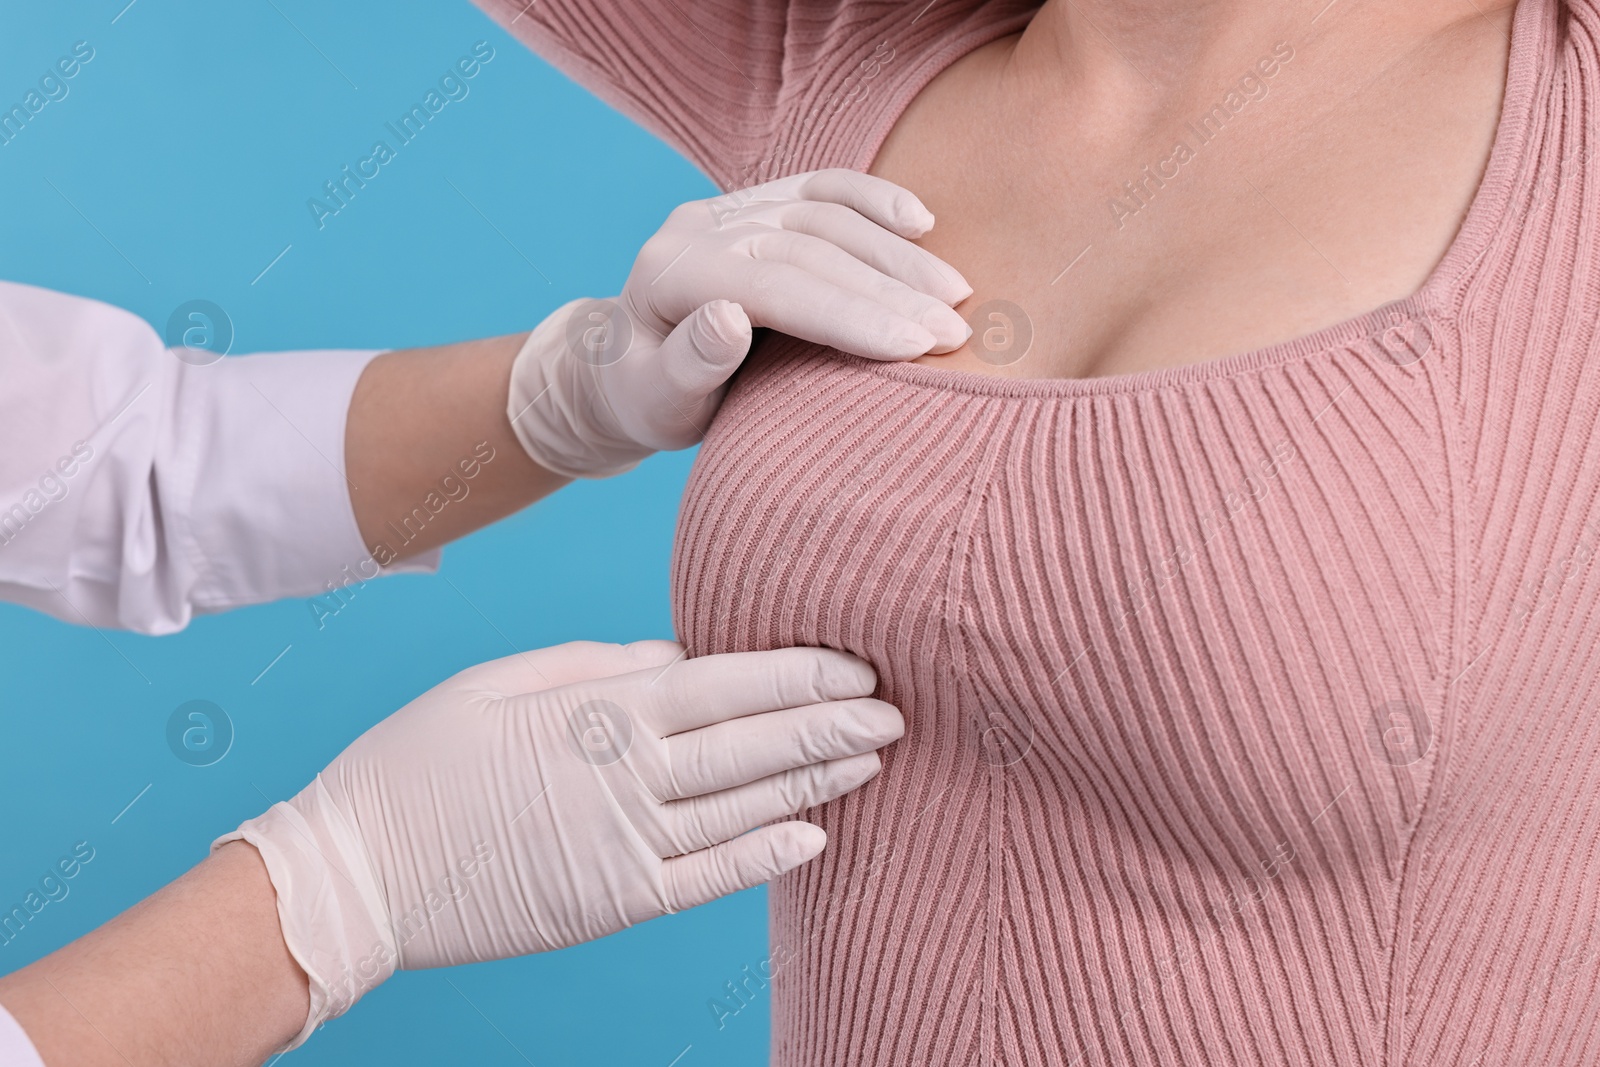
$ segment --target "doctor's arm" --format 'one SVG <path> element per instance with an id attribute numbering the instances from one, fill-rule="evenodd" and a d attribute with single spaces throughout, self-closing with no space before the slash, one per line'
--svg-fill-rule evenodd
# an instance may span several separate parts
<path id="1" fill-rule="evenodd" d="M 11 1067 L 31 1067 L 35 1064 L 120 1067 L 130 1064 L 259 1064 L 300 1030 L 306 1021 L 307 979 L 285 945 L 276 911 L 274 889 L 260 855 L 249 846 L 235 843 L 224 847 L 172 883 L 103 926 L 19 972 L 0 979 L 0 1004 L 26 1033 L 6 1033 L 8 1020 L 0 1016 L 0 1061 Z"/>
<path id="2" fill-rule="evenodd" d="M 817 855 L 827 839 L 821 828 L 784 817 L 844 794 L 878 773 L 877 749 L 902 735 L 898 710 L 868 696 L 877 682 L 871 667 L 842 652 L 805 648 L 683 659 L 681 645 L 648 640 L 629 645 L 576 642 L 478 665 L 442 683 L 359 737 L 299 794 L 213 842 L 213 854 L 177 881 L 108 924 L 0 981 L 0 1063 L 28 1067 L 34 1050 L 49 1065 L 245 1064 L 297 1045 L 398 970 L 499 959 L 574 945 L 759 884 Z"/>
<path id="3" fill-rule="evenodd" d="M 870 358 L 894 360 L 959 349 L 971 331 L 952 307 L 972 292 L 959 273 L 913 243 L 934 221 L 913 194 L 880 179 L 842 169 L 806 173 L 677 208 L 639 253 L 622 292 L 614 301 L 575 300 L 559 308 L 530 334 L 380 356 L 364 374 L 352 402 L 347 447 L 355 513 L 367 543 L 410 531 L 396 516 L 423 518 L 415 502 L 436 487 L 425 480 L 474 448 L 516 453 L 515 440 L 533 462 L 512 461 L 484 479 L 477 503 L 453 510 L 398 554 L 424 550 L 509 513 L 574 477 L 601 477 L 627 470 L 652 451 L 684 448 L 701 438 L 732 375 L 749 350 L 753 328 L 768 327 Z"/>
<path id="4" fill-rule="evenodd" d="M 910 192 L 865 174 L 828 169 L 677 207 L 640 252 L 622 292 L 610 301 L 571 301 L 529 333 L 410 351 L 305 351 L 230 357 L 199 366 L 183 348 L 170 350 L 142 319 L 102 303 L 22 285 L 0 286 L 0 595 L 71 622 L 160 634 L 182 629 L 193 615 L 285 597 L 309 597 L 389 571 L 434 568 L 439 545 L 516 510 L 574 478 L 620 474 L 654 451 L 687 447 L 702 436 L 757 328 L 770 328 L 871 358 L 897 360 L 960 348 L 970 331 L 951 307 L 971 291 L 957 272 L 913 243 L 933 219 Z"/>

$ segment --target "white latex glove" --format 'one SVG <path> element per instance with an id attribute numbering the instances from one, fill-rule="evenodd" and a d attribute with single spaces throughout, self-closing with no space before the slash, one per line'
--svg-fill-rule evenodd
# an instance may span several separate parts
<path id="1" fill-rule="evenodd" d="M 753 327 L 766 327 L 865 357 L 897 361 L 960 348 L 972 331 L 953 307 L 973 291 L 955 269 L 911 242 L 933 226 L 933 217 L 913 194 L 885 180 L 843 168 L 795 175 L 725 195 L 679 205 L 641 251 L 617 300 L 575 300 L 558 309 L 530 334 L 513 365 L 507 413 L 526 451 L 542 467 L 570 477 L 602 477 L 626 471 L 651 452 L 689 447 L 702 437 L 731 377 L 749 350 Z"/>
<path id="2" fill-rule="evenodd" d="M 414 969 L 496 959 L 573 945 L 767 881 L 819 854 L 827 838 L 821 827 L 798 821 L 770 822 L 840 795 L 870 779 L 881 767 L 875 749 L 901 736 L 904 722 L 894 706 L 867 697 L 877 682 L 871 667 L 842 651 L 801 648 L 685 659 L 678 643 L 649 641 L 626 645 L 575 642 L 490 662 L 459 673 L 364 733 L 304 790 L 212 844 L 242 839 L 259 849 L 274 886 L 285 943 L 310 980 L 310 1015 L 290 1049 L 399 968 Z"/>

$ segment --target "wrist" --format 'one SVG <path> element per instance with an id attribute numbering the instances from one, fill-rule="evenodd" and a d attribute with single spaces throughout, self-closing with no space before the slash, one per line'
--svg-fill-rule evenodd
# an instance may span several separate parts
<path id="1" fill-rule="evenodd" d="M 506 421 L 506 405 L 511 366 L 526 335 L 514 334 L 427 348 L 391 351 L 372 359 L 352 395 L 344 444 L 350 504 L 367 558 L 345 572 L 345 580 L 372 578 L 372 562 L 384 569 L 399 560 L 419 556 L 512 513 L 560 487 L 565 480 L 531 462 Z"/>
<path id="2" fill-rule="evenodd" d="M 320 775 L 289 803 L 280 803 L 212 844 L 214 854 L 236 840 L 253 845 L 271 879 L 283 943 L 306 979 L 306 1012 L 297 1029 L 279 1051 L 297 1048 L 323 1023 L 346 1012 L 355 1002 L 393 974 L 399 960 L 382 893 L 356 830 L 344 816 Z"/>
<path id="3" fill-rule="evenodd" d="M 566 303 L 549 314 L 527 337 L 512 365 L 505 414 L 529 458 L 546 469 L 568 478 L 604 478 L 630 470 L 653 451 L 622 431 L 608 401 L 601 381 L 607 368 L 624 357 L 634 342 L 632 320 L 618 303 L 581 298 Z"/>
<path id="4" fill-rule="evenodd" d="M 255 1004 L 264 1039 L 279 1046 L 291 1039 L 303 1024 L 308 1001 L 308 977 L 285 945 L 276 905 L 276 894 L 263 858 L 258 850 L 241 841 L 216 850 L 205 863 L 217 868 L 216 877 L 221 890 L 238 899 L 240 908 L 254 931 L 258 962 Z"/>

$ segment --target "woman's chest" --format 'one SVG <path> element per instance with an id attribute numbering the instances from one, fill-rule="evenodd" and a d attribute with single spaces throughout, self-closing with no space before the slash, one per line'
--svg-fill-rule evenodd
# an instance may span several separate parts
<path id="1" fill-rule="evenodd" d="M 1112 127 L 1075 107 L 1071 90 L 1018 89 L 1006 65 L 1018 38 L 1001 39 L 960 59 L 923 89 L 897 121 L 870 170 L 917 192 L 939 220 L 921 243 L 964 272 L 975 293 L 959 307 L 975 330 L 967 348 L 953 355 L 922 357 L 925 364 L 1006 376 L 1066 378 L 1100 377 L 1198 363 L 1265 348 L 1329 327 L 1416 292 L 1445 254 L 1476 191 L 1493 141 L 1504 74 L 1506 13 L 1497 13 L 1474 28 L 1410 50 L 1403 63 L 1384 46 L 1357 60 L 1339 39 L 1266 39 L 1202 82 L 1206 86 L 1139 122 Z"/>
<path id="2" fill-rule="evenodd" d="M 674 555 L 673 600 L 677 631 L 693 655 L 810 644 L 845 649 L 878 669 L 883 694 L 908 714 L 908 758 L 1006 763 L 1023 750 L 1086 774 L 1132 765 L 1171 775 L 1179 805 L 1206 807 L 1220 782 L 1249 794 L 1251 811 L 1271 811 L 1277 786 L 1247 778 L 1263 738 L 1308 753 L 1337 732 L 1342 760 L 1355 768 L 1411 768 L 1394 781 L 1395 819 L 1410 819 L 1423 786 L 1450 653 L 1455 564 L 1446 440 L 1429 359 L 1404 368 L 1359 347 L 1189 389 L 1072 397 L 1005 395 L 932 388 L 781 339 L 766 345 L 736 382 L 703 446 L 687 488 Z M 1194 777 L 1195 746 L 1176 738 L 1207 739 L 1205 775 Z"/>

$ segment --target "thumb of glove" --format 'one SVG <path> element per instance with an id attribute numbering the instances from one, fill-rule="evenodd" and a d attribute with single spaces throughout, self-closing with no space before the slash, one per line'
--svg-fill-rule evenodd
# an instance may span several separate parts
<path id="1" fill-rule="evenodd" d="M 748 353 L 752 338 L 752 326 L 741 305 L 719 298 L 700 306 L 683 319 L 661 344 L 659 357 L 663 375 L 672 388 L 690 405 L 696 405 L 721 387 L 739 366 Z"/>

